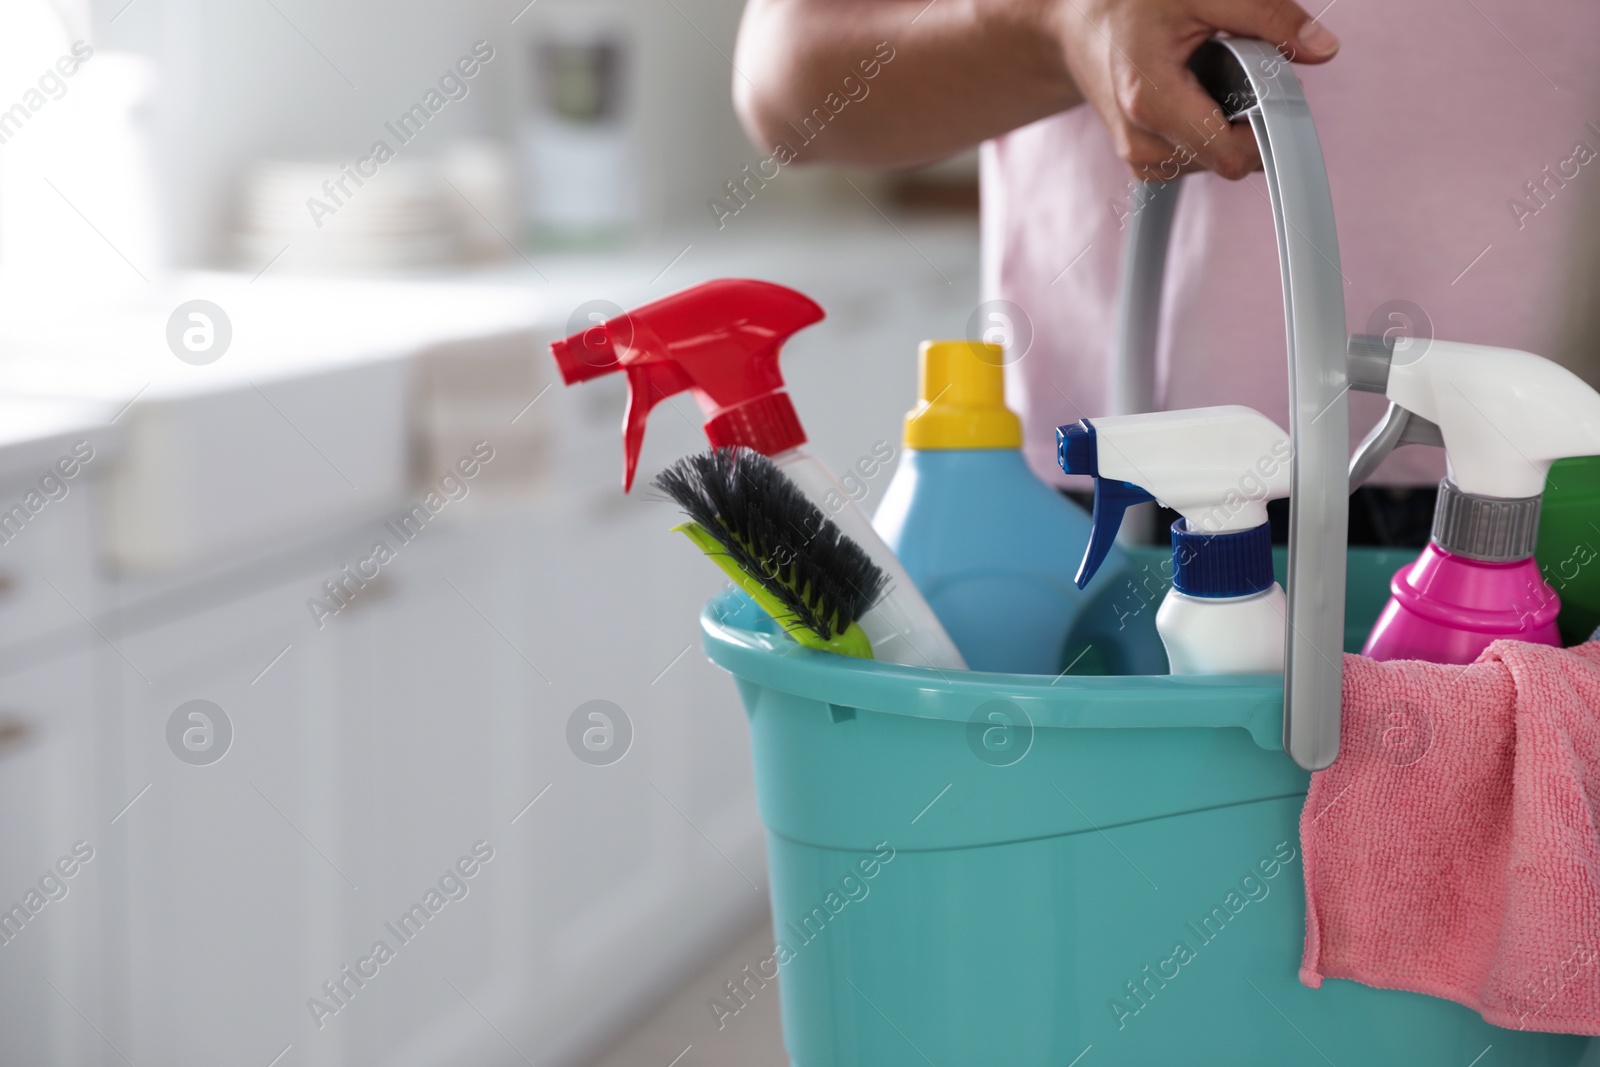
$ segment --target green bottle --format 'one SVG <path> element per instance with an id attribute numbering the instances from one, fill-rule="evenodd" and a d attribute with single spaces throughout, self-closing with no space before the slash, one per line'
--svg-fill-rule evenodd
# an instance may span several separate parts
<path id="1" fill-rule="evenodd" d="M 1554 588 L 1562 601 L 1558 625 L 1564 645 L 1586 642 L 1600 624 L 1600 456 L 1560 459 L 1548 471 L 1535 556 L 1546 581 Z"/>

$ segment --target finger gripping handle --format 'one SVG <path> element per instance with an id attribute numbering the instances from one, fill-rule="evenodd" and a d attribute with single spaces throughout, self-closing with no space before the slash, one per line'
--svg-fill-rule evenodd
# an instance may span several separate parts
<path id="1" fill-rule="evenodd" d="M 1187 66 L 1210 96 L 1219 104 L 1227 118 L 1231 120 L 1255 107 L 1258 101 L 1256 91 L 1240 59 L 1218 39 L 1213 38 L 1202 44 L 1192 55 Z"/>

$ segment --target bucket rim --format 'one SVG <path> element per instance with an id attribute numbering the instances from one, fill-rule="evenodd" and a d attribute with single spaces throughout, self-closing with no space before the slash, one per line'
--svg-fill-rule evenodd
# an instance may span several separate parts
<path id="1" fill-rule="evenodd" d="M 770 620 L 739 590 L 728 588 L 707 602 L 701 613 L 702 647 L 708 659 L 740 680 L 841 709 L 955 722 L 985 722 L 990 711 L 1016 711 L 1036 729 L 1236 728 L 1245 729 L 1262 749 L 1281 750 L 1283 675 L 1219 675 L 1055 676 L 943 670 L 852 658 L 805 648 L 776 631 Z"/>

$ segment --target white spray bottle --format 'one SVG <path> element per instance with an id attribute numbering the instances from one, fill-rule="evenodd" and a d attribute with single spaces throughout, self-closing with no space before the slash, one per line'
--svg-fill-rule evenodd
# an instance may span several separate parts
<path id="1" fill-rule="evenodd" d="M 1058 428 L 1058 459 L 1064 471 L 1094 478 L 1094 502 L 1090 540 L 1076 580 L 1080 588 L 1090 580 L 1111 548 L 1126 508 L 1154 499 L 1183 516 L 1172 525 L 1172 589 L 1165 595 L 1155 620 L 1173 674 L 1279 673 L 1284 667 L 1286 600 L 1284 590 L 1274 579 L 1266 501 L 1290 495 L 1292 447 L 1287 433 L 1254 409 L 1237 405 L 1091 419 Z"/>

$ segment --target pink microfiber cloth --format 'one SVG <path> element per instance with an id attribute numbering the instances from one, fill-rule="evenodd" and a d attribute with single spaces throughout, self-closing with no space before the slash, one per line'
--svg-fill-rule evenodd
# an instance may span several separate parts
<path id="1" fill-rule="evenodd" d="M 1469 666 L 1345 657 L 1341 755 L 1331 768 L 1314 774 L 1301 820 L 1307 899 L 1307 936 L 1300 980 L 1315 989 L 1326 976 L 1447 998 L 1476 1009 L 1489 1023 L 1507 1028 L 1600 1035 L 1600 662 L 1600 641 L 1568 649 L 1499 640 Z"/>

